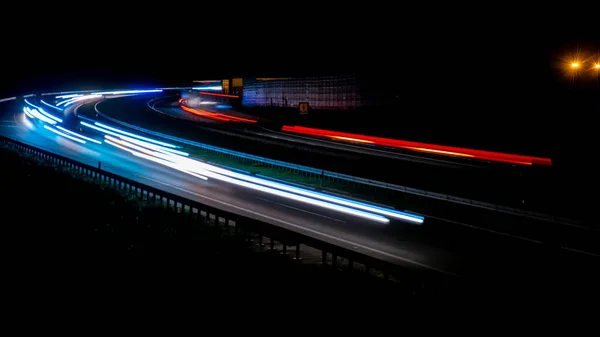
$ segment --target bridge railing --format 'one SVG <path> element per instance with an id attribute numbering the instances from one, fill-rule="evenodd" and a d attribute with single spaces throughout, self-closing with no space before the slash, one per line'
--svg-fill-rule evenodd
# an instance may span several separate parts
<path id="1" fill-rule="evenodd" d="M 59 167 L 64 168 L 75 174 L 94 179 L 98 183 L 105 184 L 112 188 L 125 192 L 143 201 L 154 202 L 172 209 L 181 216 L 193 217 L 201 224 L 219 226 L 233 230 L 259 246 L 269 245 L 273 251 L 277 247 L 284 254 L 292 254 L 295 261 L 301 261 L 305 253 L 314 257 L 316 252 L 320 252 L 321 263 L 336 268 L 343 267 L 365 272 L 371 275 L 386 278 L 391 278 L 405 282 L 416 282 L 426 284 L 446 285 L 454 280 L 454 276 L 417 266 L 402 265 L 331 243 L 315 237 L 203 204 L 104 170 L 0 135 L 0 144 L 4 146 Z"/>

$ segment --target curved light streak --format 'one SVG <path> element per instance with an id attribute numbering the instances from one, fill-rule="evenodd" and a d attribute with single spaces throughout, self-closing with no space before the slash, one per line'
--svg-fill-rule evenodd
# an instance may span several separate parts
<path id="1" fill-rule="evenodd" d="M 193 87 L 192 90 L 221 90 L 223 89 L 222 86 L 209 86 L 205 87 Z"/>
<path id="2" fill-rule="evenodd" d="M 14 100 L 17 98 L 15 97 L 10 97 L 6 98 L 0 99 L 0 102 L 4 102 Z"/>
<path id="3" fill-rule="evenodd" d="M 52 119 L 59 123 L 62 123 L 63 120 L 60 118 L 53 115 L 49 113 L 44 110 L 42 109 L 44 108 L 39 107 L 37 110 L 41 113 L 47 117 Z"/>
<path id="4" fill-rule="evenodd" d="M 24 107 L 23 110 L 26 116 L 30 118 L 35 119 L 35 117 L 28 111 L 27 107 Z"/>
<path id="5" fill-rule="evenodd" d="M 61 111 L 63 111 L 63 109 L 56 106 L 52 105 L 48 103 L 43 100 L 40 100 L 41 103 L 47 106 L 51 107 L 55 109 L 57 109 Z"/>
<path id="6" fill-rule="evenodd" d="M 319 200 L 306 197 L 279 190 L 230 177 L 206 170 L 199 170 L 196 168 L 189 169 L 176 162 L 172 162 L 167 166 L 176 165 L 179 170 L 195 173 L 211 178 L 267 193 L 279 196 L 285 198 L 348 214 L 378 222 L 383 223 L 388 223 L 389 219 L 379 215 L 352 208 L 347 207 L 326 202 Z M 140 151 L 144 156 L 144 152 L 150 153 L 160 158 L 161 153 L 149 151 L 140 147 L 122 140 L 118 140 L 109 136 L 104 136 L 107 138 L 106 142 L 111 142 Z M 167 156 L 171 159 L 175 159 L 176 156 Z"/>
<path id="7" fill-rule="evenodd" d="M 97 94 L 91 94 L 89 95 L 79 96 L 57 103 L 57 106 L 59 106 L 64 104 L 65 107 L 76 102 L 84 100 L 99 98 L 101 98 L 104 96 Z"/>
<path id="8" fill-rule="evenodd" d="M 32 109 L 28 107 L 24 107 L 24 110 L 26 114 L 28 113 L 38 119 L 42 121 L 52 125 L 56 124 L 56 121 L 53 120 L 43 115 L 36 109 Z"/>
<path id="9" fill-rule="evenodd" d="M 210 176 L 209 172 L 225 176 L 233 179 L 255 184 L 268 188 L 273 188 L 285 192 L 295 193 L 302 196 L 353 208 L 406 221 L 419 224 L 423 223 L 424 217 L 391 209 L 370 205 L 360 202 L 341 198 L 321 193 L 290 186 L 283 184 L 234 172 L 190 159 L 185 157 L 175 156 L 169 153 L 159 153 L 143 147 L 153 144 L 144 144 L 142 142 L 138 145 L 128 143 L 109 136 L 105 136 L 107 139 L 120 144 L 149 155 L 155 156 L 161 159 L 176 163 L 181 168 L 186 171 L 195 172 L 205 176 Z M 215 176 L 211 178 L 223 180 L 220 176 Z"/>
<path id="10" fill-rule="evenodd" d="M 80 124 L 95 129 L 99 131 L 119 137 L 124 135 L 142 140 L 159 145 L 171 148 L 181 148 L 175 145 L 159 141 L 145 137 L 141 136 L 128 132 L 96 122 L 92 125 L 84 121 L 80 121 Z"/>
<path id="11" fill-rule="evenodd" d="M 313 198 L 346 206 L 355 208 L 394 218 L 419 224 L 423 224 L 424 217 L 417 215 L 367 204 L 358 201 L 350 200 L 323 193 L 308 190 L 264 179 L 253 177 L 210 165 L 205 163 L 199 162 L 189 158 L 177 157 L 171 158 L 191 171 L 198 167 L 213 172 L 228 176 L 234 178 L 262 185 Z"/>
<path id="12" fill-rule="evenodd" d="M 110 136 L 104 136 L 106 137 L 105 141 L 106 143 L 121 149 L 130 153 L 136 156 L 144 158 L 166 166 L 173 168 L 186 173 L 197 177 L 206 181 L 208 178 L 195 173 L 184 170 L 177 165 L 171 162 L 157 158 L 135 151 L 124 146 L 118 144 L 107 138 Z"/>
<path id="13" fill-rule="evenodd" d="M 83 94 L 68 94 L 70 95 L 64 95 L 54 97 L 57 99 L 71 98 L 81 96 L 83 96 Z"/>
<path id="14" fill-rule="evenodd" d="M 85 144 L 86 142 L 85 140 L 79 139 L 57 130 L 53 128 L 48 126 L 49 125 L 44 125 L 44 128 L 64 137 L 80 143 Z"/>
<path id="15" fill-rule="evenodd" d="M 173 155 L 174 154 L 187 157 L 189 156 L 189 153 L 168 148 L 163 147 L 138 140 L 135 139 L 130 137 L 124 136 L 120 136 L 118 137 L 122 139 L 130 142 L 147 148 L 153 150 L 169 155 Z"/>
<path id="16" fill-rule="evenodd" d="M 90 138 L 74 132 L 67 129 L 58 125 L 57 124 L 56 128 L 73 135 L 81 138 L 88 141 L 99 144 L 102 144 L 102 142 L 95 139 Z"/>
<path id="17" fill-rule="evenodd" d="M 82 125 L 105 133 L 105 142 L 129 152 L 135 155 L 181 171 L 190 174 L 195 174 L 220 180 L 246 187 L 285 197 L 291 199 L 366 218 L 371 220 L 386 223 L 390 221 L 387 217 L 418 224 L 424 223 L 424 217 L 418 215 L 356 201 L 319 192 L 300 188 L 232 171 L 188 158 L 188 153 L 161 146 L 177 147 L 176 146 L 145 137 L 97 122 L 90 123 L 79 121 Z M 328 205 L 316 204 L 314 202 L 320 202 Z M 352 213 L 348 209 L 358 212 L 364 213 Z"/>
<path id="18" fill-rule="evenodd" d="M 48 118 L 49 118 L 57 122 L 62 123 L 62 119 L 52 115 L 53 114 L 48 113 L 40 107 L 31 103 L 26 99 L 24 99 L 25 103 L 33 107 L 39 111 L 39 113 L 40 113 Z"/>
<path id="19" fill-rule="evenodd" d="M 110 95 L 127 94 L 131 94 L 152 93 L 156 93 L 164 91 L 161 89 L 152 89 L 150 90 L 133 90 L 113 91 L 99 92 L 95 92 L 92 94 L 99 95 Z"/>

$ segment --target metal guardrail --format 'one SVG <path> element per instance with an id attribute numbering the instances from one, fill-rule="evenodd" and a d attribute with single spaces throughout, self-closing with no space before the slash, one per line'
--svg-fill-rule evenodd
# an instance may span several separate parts
<path id="1" fill-rule="evenodd" d="M 69 170 L 73 173 L 92 178 L 115 189 L 127 192 L 144 201 L 153 201 L 173 210 L 181 216 L 188 216 L 198 220 L 202 224 L 233 227 L 236 232 L 240 231 L 250 241 L 255 241 L 258 246 L 264 246 L 263 239 L 268 238 L 270 249 L 274 250 L 276 241 L 281 244 L 281 253 L 288 254 L 288 248 L 294 247 L 294 260 L 302 262 L 303 246 L 321 251 L 321 264 L 339 268 L 342 264 L 353 269 L 364 271 L 371 275 L 380 275 L 387 279 L 392 276 L 396 279 L 409 282 L 414 281 L 421 283 L 431 281 L 437 284 L 457 278 L 456 276 L 417 266 L 411 267 L 400 265 L 359 252 L 307 235 L 285 228 L 263 222 L 203 204 L 118 175 L 36 147 L 0 135 L 0 144 Z M 360 268 L 359 263 L 365 268 Z"/>
<path id="2" fill-rule="evenodd" d="M 132 129 L 152 135 L 181 143 L 190 145 L 216 153 L 222 154 L 251 163 L 258 164 L 266 164 L 270 167 L 283 169 L 294 173 L 317 178 L 322 176 L 330 181 L 366 185 L 384 189 L 397 191 L 402 193 L 464 205 L 538 220 L 551 222 L 568 226 L 580 227 L 586 229 L 588 227 L 578 224 L 576 220 L 553 216 L 541 213 L 523 210 L 465 198 L 459 197 L 378 181 L 310 167 L 267 158 L 222 148 L 177 137 L 150 130 L 121 121 L 106 115 L 97 108 L 98 102 L 94 107 L 97 114 L 110 121 Z M 162 114 L 160 111 L 148 105 L 150 109 Z"/>

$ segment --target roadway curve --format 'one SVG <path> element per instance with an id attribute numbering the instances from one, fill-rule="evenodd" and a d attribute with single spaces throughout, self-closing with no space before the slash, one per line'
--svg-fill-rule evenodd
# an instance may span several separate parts
<path id="1" fill-rule="evenodd" d="M 95 166 L 100 162 L 105 170 L 211 206 L 303 233 L 389 261 L 412 268 L 424 268 L 461 276 L 474 277 L 505 274 L 509 271 L 535 271 L 539 268 L 569 266 L 574 258 L 581 259 L 581 255 L 571 251 L 562 251 L 558 259 L 554 255 L 550 258 L 530 251 L 530 245 L 518 242 L 507 246 L 505 239 L 498 236 L 472 232 L 466 229 L 455 231 L 449 241 L 446 233 L 433 233 L 427 230 L 428 225 L 435 227 L 436 219 L 431 219 L 422 226 L 416 226 L 400 223 L 378 224 L 314 206 L 251 190 L 224 182 L 213 180 L 204 181 L 179 171 L 130 155 L 126 152 L 106 144 L 97 145 L 92 143 L 82 145 L 52 133 L 31 121 L 21 112 L 24 105 L 22 98 L 0 103 L 1 118 L 0 133 L 6 136 L 55 153 Z M 66 123 L 81 104 L 75 104 L 62 113 Z M 86 102 L 92 106 L 98 100 Z"/>
<path id="2" fill-rule="evenodd" d="M 368 145 L 357 145 L 265 129 L 256 123 L 240 123 L 224 122 L 196 115 L 178 108 L 176 97 L 150 100 L 144 97 L 130 97 L 118 100 L 108 100 L 97 105 L 98 110 L 121 121 L 200 142 L 246 153 L 370 179 L 510 207 L 582 220 L 582 214 L 589 214 L 579 198 L 564 198 L 572 185 L 561 182 L 554 177 L 552 167 L 525 167 L 442 156 L 397 149 L 393 151 L 383 147 Z M 214 110 L 202 106 L 203 110 L 220 112 L 234 115 L 232 111 L 219 109 Z M 236 113 L 237 117 L 250 117 Z"/>
<path id="3" fill-rule="evenodd" d="M 110 121 L 125 125 L 132 125 L 173 135 L 206 144 L 303 165 L 340 171 L 324 166 L 333 163 L 343 170 L 361 167 L 373 176 L 365 176 L 380 181 L 379 173 L 387 170 L 402 180 L 399 185 L 444 193 L 447 187 L 451 187 L 447 194 L 479 201 L 476 197 L 470 198 L 467 190 L 474 188 L 485 191 L 487 195 L 502 199 L 504 194 L 490 185 L 500 185 L 511 199 L 521 193 L 528 194 L 525 190 L 532 189 L 538 194 L 542 194 L 544 199 L 553 199 L 555 204 L 552 215 L 561 214 L 566 208 L 563 198 L 553 198 L 557 193 L 544 193 L 558 184 L 553 180 L 539 180 L 545 183 L 543 189 L 538 189 L 537 184 L 529 184 L 512 169 L 493 175 L 494 170 L 490 167 L 478 169 L 468 166 L 460 170 L 434 165 L 407 166 L 405 161 L 374 161 L 355 152 L 333 151 L 336 147 L 345 148 L 352 146 L 328 142 L 300 136 L 289 135 L 262 129 L 262 132 L 269 133 L 269 141 L 256 136 L 257 128 L 255 123 L 224 122 L 182 110 L 177 103 L 176 95 L 164 95 L 152 98 L 144 96 L 131 96 L 120 99 L 99 101 L 95 104 L 84 104 L 79 110 L 81 115 L 106 117 Z M 577 247 L 587 252 L 600 253 L 594 240 L 588 239 L 600 235 L 594 221 L 578 221 L 566 219 L 555 220 L 541 212 L 539 217 L 524 216 L 522 198 L 518 197 L 519 207 L 514 207 L 506 214 L 488 209 L 475 209 L 468 200 L 464 204 L 440 202 L 431 199 L 419 200 L 418 204 L 412 203 L 413 211 L 420 212 L 430 218 L 436 217 L 445 219 L 444 227 L 468 226 L 538 241 L 560 241 L 560 245 L 570 248 Z M 393 201 L 389 196 L 384 203 L 399 208 L 406 208 L 410 201 L 396 195 Z M 249 116 L 223 109 L 217 111 L 238 117 L 249 118 Z M 577 228 L 592 229 L 594 236 L 582 235 Z M 314 142 L 326 143 L 327 147 L 311 147 L 299 151 Z M 280 137 L 277 145 L 272 145 L 272 139 Z M 557 233 L 560 240 L 549 239 Z M 201 106 L 204 111 L 210 113 L 211 109 Z M 547 209 L 550 204 L 542 203 L 543 208 Z M 364 151 L 368 151 L 363 147 L 357 147 Z M 409 165 L 418 165 L 411 161 Z M 579 208 L 583 205 L 575 202 Z"/>

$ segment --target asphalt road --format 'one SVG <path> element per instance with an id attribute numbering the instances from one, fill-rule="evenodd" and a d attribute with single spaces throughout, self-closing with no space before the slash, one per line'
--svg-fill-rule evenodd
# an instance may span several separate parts
<path id="1" fill-rule="evenodd" d="M 373 156 L 372 151 L 381 151 L 378 147 L 371 147 L 337 144 L 327 141 L 327 147 L 319 146 L 323 141 L 312 138 L 272 132 L 252 124 L 234 123 L 223 123 L 196 116 L 176 108 L 169 109 L 167 113 L 178 118 L 170 118 L 154 112 L 147 107 L 148 97 L 133 97 L 98 103 L 98 109 L 109 116 L 128 123 L 212 145 L 261 156 L 386 182 L 515 208 L 528 210 L 570 218 L 581 219 L 589 215 L 587 204 L 573 192 L 573 186 L 570 182 L 556 179 L 553 168 L 539 167 L 513 167 L 498 164 L 487 165 L 477 161 L 463 162 L 441 156 L 421 154 L 403 154 L 401 159 L 382 156 Z M 87 105 L 82 111 L 93 111 L 93 107 Z M 164 109 L 164 103 L 155 105 Z M 353 151 L 347 151 L 350 146 Z"/>
<path id="2" fill-rule="evenodd" d="M 103 169 L 137 181 L 218 208 L 303 233 L 389 261 L 412 268 L 425 268 L 462 276 L 497 275 L 507 275 L 507 271 L 518 274 L 524 270 L 531 272 L 539 268 L 573 266 L 573 260 L 581 261 L 594 258 L 563 251 L 559 254 L 546 254 L 545 249 L 531 248 L 537 244 L 506 242 L 502 237 L 468 230 L 438 235 L 427 231 L 428 223 L 436 223 L 434 219 L 427 220 L 423 226 L 417 226 L 394 222 L 383 225 L 314 206 L 251 190 L 235 185 L 210 179 L 206 181 L 146 160 L 132 156 L 127 152 L 105 144 L 98 145 L 89 143 L 82 145 L 52 133 L 29 121 L 21 111 L 23 106 L 22 100 L 0 103 L 1 114 L 0 133 L 9 137 L 32 145 L 94 166 L 101 162 Z M 64 112 L 65 122 L 71 117 L 76 104 Z"/>
<path id="3" fill-rule="evenodd" d="M 279 197 L 251 190 L 231 184 L 210 179 L 205 181 L 184 173 L 131 155 L 124 151 L 106 144 L 97 145 L 89 142 L 83 145 L 54 134 L 28 121 L 23 113 L 16 113 L 11 109 L 3 115 L 0 131 L 3 135 L 55 153 L 95 166 L 101 161 L 103 169 L 120 175 L 214 207 L 266 222 L 298 231 L 391 261 L 405 265 L 420 268 L 429 268 L 451 273 L 458 273 L 460 268 L 454 255 L 423 243 L 408 241 L 397 235 L 397 231 L 413 225 L 397 223 L 384 225 L 359 219 L 348 215 Z"/>
<path id="4" fill-rule="evenodd" d="M 260 138 L 270 139 L 276 141 L 294 143 L 300 145 L 307 145 L 341 151 L 351 152 L 362 155 L 377 156 L 395 160 L 411 161 L 412 162 L 451 168 L 463 168 L 467 167 L 476 168 L 483 168 L 486 166 L 482 162 L 474 161 L 469 162 L 456 160 L 450 157 L 446 157 L 424 154 L 416 155 L 407 151 L 399 149 L 389 149 L 379 146 L 359 144 L 350 144 L 342 142 L 328 141 L 318 137 L 299 135 L 292 133 L 278 132 L 253 123 L 242 123 L 226 122 L 201 116 L 182 110 L 172 98 L 166 97 L 163 99 L 157 99 L 147 105 L 158 112 L 187 121 L 205 124 L 211 127 L 219 127 L 225 130 L 236 130 Z M 198 108 L 206 111 L 225 114 L 235 117 L 249 118 L 252 119 L 252 116 L 240 113 L 232 110 L 212 108 L 211 106 L 199 106 Z"/>

